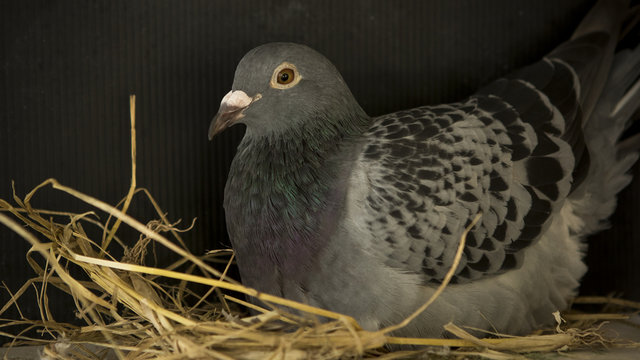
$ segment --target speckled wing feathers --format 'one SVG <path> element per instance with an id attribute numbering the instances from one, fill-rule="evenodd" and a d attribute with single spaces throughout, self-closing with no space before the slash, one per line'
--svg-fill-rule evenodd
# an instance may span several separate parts
<path id="1" fill-rule="evenodd" d="M 440 282 L 450 267 L 462 232 L 478 212 L 482 213 L 482 219 L 468 236 L 462 260 L 452 281 L 462 283 L 516 268 L 522 263 L 523 250 L 536 241 L 571 190 L 572 176 L 583 174 L 588 161 L 581 130 L 581 114 L 578 102 L 580 91 L 579 80 L 569 65 L 558 59 L 543 60 L 508 77 L 494 82 L 464 102 L 433 107 L 423 107 L 391 114 L 376 119 L 366 136 L 368 141 L 361 158 L 366 169 L 369 188 L 365 208 L 365 225 L 378 241 L 376 248 L 388 257 L 387 265 L 425 275 L 425 282 Z"/>

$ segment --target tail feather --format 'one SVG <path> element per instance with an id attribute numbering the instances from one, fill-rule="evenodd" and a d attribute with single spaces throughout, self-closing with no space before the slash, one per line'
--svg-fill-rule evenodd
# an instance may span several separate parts
<path id="1" fill-rule="evenodd" d="M 630 126 L 636 119 L 634 115 L 640 107 L 640 46 L 633 50 L 628 49 L 621 51 L 616 54 L 609 78 L 604 91 L 600 98 L 594 113 L 594 121 L 585 128 L 585 132 L 589 132 L 593 136 L 607 136 L 607 141 L 613 144 L 618 140 L 624 130 Z"/>
<path id="2" fill-rule="evenodd" d="M 578 191 L 571 194 L 570 199 L 575 213 L 584 220 L 580 233 L 586 235 L 601 230 L 607 226 L 606 220 L 615 210 L 617 193 L 630 183 L 632 177 L 626 172 L 638 161 L 640 146 L 640 134 L 619 142 L 620 136 L 631 123 L 637 119 L 640 107 L 640 45 L 633 50 L 627 49 L 616 53 L 611 70 L 601 96 L 595 106 L 590 120 L 584 127 L 585 141 L 591 153 L 591 162 L 588 175 Z"/>
<path id="3" fill-rule="evenodd" d="M 623 24 L 620 36 L 621 39 L 625 38 L 640 22 L 640 5 L 636 5 L 628 11 L 627 16 Z"/>
<path id="4" fill-rule="evenodd" d="M 593 6 L 589 12 L 582 20 L 571 36 L 572 41 L 586 34 L 597 32 L 611 33 L 616 35 L 614 39 L 617 39 L 621 24 L 629 12 L 629 0 L 600 0 L 597 4 Z M 616 42 L 615 40 L 611 46 L 615 46 Z"/>
<path id="5" fill-rule="evenodd" d="M 611 114 L 611 117 L 616 117 L 618 116 L 631 119 L 631 114 L 635 111 L 637 106 L 640 101 L 640 81 L 636 81 L 635 83 L 629 90 L 620 100 L 614 107 Z M 640 71 L 640 61 L 636 66 L 635 72 Z"/>
<path id="6" fill-rule="evenodd" d="M 624 158 L 640 151 L 640 134 L 636 134 L 632 136 L 617 144 L 617 162 Z M 640 116 L 638 113 L 637 116 Z"/>
<path id="7" fill-rule="evenodd" d="M 583 118 L 582 122 L 586 124 L 589 120 L 607 80 L 613 59 L 614 50 L 618 42 L 622 24 L 627 16 L 629 9 L 627 0 L 600 0 L 590 11 L 581 22 L 569 41 L 556 48 L 548 57 L 557 58 L 569 63 L 576 72 L 580 81 L 580 100 Z"/>

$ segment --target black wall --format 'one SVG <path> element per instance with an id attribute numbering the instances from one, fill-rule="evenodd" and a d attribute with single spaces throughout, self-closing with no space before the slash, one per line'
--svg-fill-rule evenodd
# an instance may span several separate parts
<path id="1" fill-rule="evenodd" d="M 12 179 L 20 197 L 46 178 L 54 177 L 62 183 L 113 204 L 126 194 L 130 179 L 128 94 L 137 94 L 138 185 L 149 189 L 172 220 L 198 218 L 195 229 L 183 236 L 194 253 L 228 245 L 221 203 L 226 174 L 243 129 L 238 126 L 209 142 L 206 131 L 223 95 L 229 90 L 237 61 L 252 47 L 271 41 L 303 42 L 329 57 L 342 73 L 358 101 L 371 116 L 420 105 L 460 100 L 484 83 L 540 57 L 569 36 L 594 1 L 581 0 L 559 1 L 466 0 L 408 1 L 202 1 L 41 1 L 4 1 L 0 6 L 1 42 L 0 63 L 0 198 L 10 200 Z M 600 294 L 616 291 L 640 301 L 640 271 L 635 263 L 640 256 L 637 215 L 638 180 L 622 194 L 613 229 L 591 240 L 588 260 L 592 269 L 585 279 L 584 293 Z M 32 274 L 24 259 L 27 242 L 0 225 L 0 280 L 14 291 Z M 49 188 L 33 200 L 36 207 L 77 212 L 87 207 Z M 61 321 L 72 318 L 68 300 L 53 295 L 50 304 Z M 132 213 L 142 220 L 153 218 L 152 208 L 141 204 Z M 35 303 L 22 302 L 24 315 L 37 318 Z M 8 301 L 8 294 L 0 290 L 0 305 Z"/>

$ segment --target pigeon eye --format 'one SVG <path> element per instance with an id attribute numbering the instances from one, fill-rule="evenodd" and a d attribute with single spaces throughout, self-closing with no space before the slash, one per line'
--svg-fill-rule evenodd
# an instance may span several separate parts
<path id="1" fill-rule="evenodd" d="M 280 84 L 287 84 L 291 83 L 294 79 L 295 76 L 293 70 L 287 68 L 282 70 L 278 73 L 277 82 Z"/>
<path id="2" fill-rule="evenodd" d="M 278 89 L 287 89 L 297 85 L 301 78 L 301 77 L 296 67 L 292 63 L 284 62 L 275 69 L 270 82 L 270 87 Z"/>

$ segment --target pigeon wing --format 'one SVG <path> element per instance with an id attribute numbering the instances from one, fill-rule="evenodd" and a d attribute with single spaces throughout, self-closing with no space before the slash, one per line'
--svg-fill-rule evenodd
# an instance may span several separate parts
<path id="1" fill-rule="evenodd" d="M 584 145 L 580 100 L 580 80 L 576 72 L 567 62 L 557 58 L 545 58 L 539 62 L 490 84 L 464 102 L 402 111 L 376 118 L 366 135 L 366 143 L 360 158 L 364 170 L 367 190 L 364 202 L 364 225 L 372 235 L 374 248 L 384 256 L 388 265 L 424 275 L 426 282 L 441 282 L 453 262 L 453 258 L 463 231 L 478 213 L 482 214 L 481 219 L 468 235 L 461 262 L 452 281 L 462 283 L 501 273 L 520 266 L 526 249 L 541 236 L 569 193 L 578 185 L 588 169 L 589 157 Z"/>

